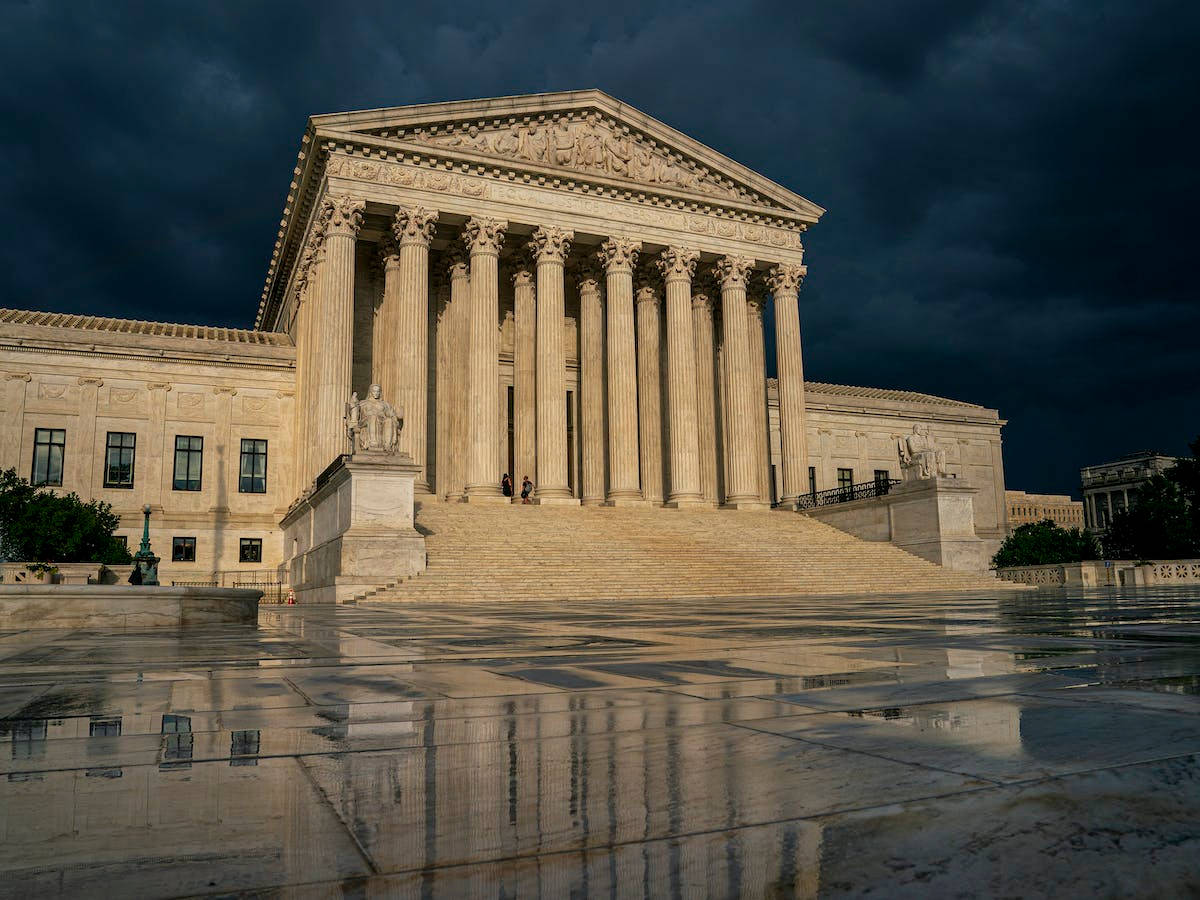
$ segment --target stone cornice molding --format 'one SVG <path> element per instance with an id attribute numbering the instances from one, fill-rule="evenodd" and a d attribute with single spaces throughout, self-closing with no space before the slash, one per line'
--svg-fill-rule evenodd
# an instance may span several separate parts
<path id="1" fill-rule="evenodd" d="M 656 264 L 665 281 L 669 282 L 682 280 L 689 281 L 693 278 L 700 256 L 698 251 L 685 248 L 670 247 L 659 255 Z"/>
<path id="2" fill-rule="evenodd" d="M 438 212 L 418 206 L 410 208 L 402 207 L 396 212 L 392 226 L 392 231 L 396 240 L 401 246 L 412 244 L 428 247 L 435 231 L 438 219 Z"/>
<path id="3" fill-rule="evenodd" d="M 498 256 L 509 223 L 486 217 L 475 217 L 468 220 L 464 227 L 462 237 L 464 244 L 472 256 L 477 255 L 491 255 Z"/>
<path id="4" fill-rule="evenodd" d="M 745 289 L 755 262 L 751 258 L 740 256 L 726 256 L 717 262 L 712 269 L 713 274 L 720 284 L 722 289 Z"/>
<path id="5" fill-rule="evenodd" d="M 528 249 L 535 257 L 536 263 L 540 265 L 549 263 L 563 265 L 570 251 L 570 246 L 575 236 L 574 231 L 551 226 L 540 226 L 532 233 L 532 239 L 527 245 Z"/>
<path id="6" fill-rule="evenodd" d="M 610 237 L 602 243 L 596 254 L 597 258 L 609 273 L 624 271 L 632 272 L 642 245 L 642 241 L 631 239 Z"/>
<path id="7" fill-rule="evenodd" d="M 767 276 L 767 286 L 773 294 L 782 294 L 797 293 L 807 272 L 807 266 L 796 264 L 779 264 L 771 269 Z"/>
<path id="8" fill-rule="evenodd" d="M 335 235 L 339 236 L 356 237 L 358 232 L 362 225 L 365 208 L 365 200 L 355 198 L 347 194 L 338 196 L 326 197 L 322 206 L 322 216 L 328 215 L 326 236 Z"/>

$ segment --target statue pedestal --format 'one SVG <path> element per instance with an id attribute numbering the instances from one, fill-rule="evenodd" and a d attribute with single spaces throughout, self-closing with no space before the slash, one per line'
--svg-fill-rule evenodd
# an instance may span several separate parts
<path id="1" fill-rule="evenodd" d="M 281 521 L 287 572 L 299 603 L 350 603 L 373 590 L 391 585 L 426 569 L 425 539 L 413 527 L 415 477 L 420 469 L 407 455 L 362 452 L 342 457 L 321 475 L 314 490 L 295 503 Z"/>
<path id="2" fill-rule="evenodd" d="M 803 513 L 865 540 L 890 542 L 912 554 L 952 570 L 986 573 L 990 562 L 985 541 L 976 535 L 974 524 L 974 497 L 979 490 L 958 478 L 938 477 L 909 481 L 894 488 L 886 495 L 808 509 Z"/>
<path id="3" fill-rule="evenodd" d="M 978 572 L 987 572 L 989 563 L 983 540 L 976 535 L 973 502 L 978 489 L 956 478 L 938 477 L 905 482 L 892 490 L 890 497 L 892 542 L 902 549 L 952 570 Z"/>

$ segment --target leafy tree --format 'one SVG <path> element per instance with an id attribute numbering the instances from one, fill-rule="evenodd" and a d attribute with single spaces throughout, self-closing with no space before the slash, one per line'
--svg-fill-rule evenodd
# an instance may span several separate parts
<path id="1" fill-rule="evenodd" d="M 96 500 L 84 502 L 75 494 L 60 495 L 47 488 L 32 486 L 12 469 L 0 472 L 0 558 L 23 562 L 96 562 L 112 565 L 129 563 L 132 558 L 128 550 L 112 534 L 119 524 L 119 517 L 112 512 L 110 504 Z"/>
<path id="2" fill-rule="evenodd" d="M 1131 559 L 1175 559 L 1200 557 L 1200 437 L 1189 445 L 1193 458 L 1179 460 L 1176 465 L 1146 482 L 1133 495 L 1130 507 L 1115 514 L 1105 538 L 1105 552 L 1110 558 Z"/>
<path id="3" fill-rule="evenodd" d="M 1100 546 L 1095 536 L 1086 530 L 1062 528 L 1049 518 L 1039 522 L 1020 525 L 1004 541 L 992 560 L 993 566 L 1000 567 L 1062 563 L 1099 558 Z"/>

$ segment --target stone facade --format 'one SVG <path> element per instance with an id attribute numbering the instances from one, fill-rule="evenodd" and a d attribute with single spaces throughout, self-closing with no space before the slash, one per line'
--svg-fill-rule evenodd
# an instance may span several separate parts
<path id="1" fill-rule="evenodd" d="M 1083 503 L 1065 495 L 1031 494 L 1021 491 L 1009 491 L 1005 492 L 1009 528 L 1014 529 L 1020 525 L 1039 522 L 1049 518 L 1060 527 L 1081 529 L 1085 527 Z"/>
<path id="2" fill-rule="evenodd" d="M 1129 508 L 1136 489 L 1154 476 L 1161 474 L 1175 465 L 1178 459 L 1152 451 L 1143 451 L 1122 457 L 1115 462 L 1084 467 L 1080 471 L 1084 511 L 1087 527 L 1097 534 L 1104 535 L 1116 512 Z"/>
<path id="3" fill-rule="evenodd" d="M 413 458 L 417 493 L 477 503 L 501 502 L 500 474 L 533 478 L 538 502 L 558 504 L 792 506 L 807 492 L 899 472 L 895 440 L 915 423 L 926 424 L 954 474 L 977 486 L 977 534 L 997 543 L 1006 531 L 999 418 L 995 410 L 915 393 L 805 383 L 800 334 L 803 234 L 824 212 L 819 206 L 599 91 L 583 91 L 314 116 L 305 132 L 253 332 L 22 313 L 0 314 L 5 427 L 0 433 L 0 461 L 27 474 L 36 428 L 68 432 L 63 489 L 112 501 L 135 535 L 134 511 L 148 501 L 164 580 L 212 580 L 214 573 L 239 572 L 240 539 L 262 539 L 262 569 L 282 562 L 278 522 L 329 465 L 350 450 L 343 422 L 347 399 L 376 383 L 405 414 L 399 449 Z M 136 471 L 131 489 L 107 489 L 102 480 L 109 431 L 136 434 Z M 176 490 L 172 479 L 174 440 L 180 435 L 202 438 L 204 475 L 196 491 Z M 242 439 L 267 442 L 265 492 L 242 494 L 237 470 Z M 779 379 L 765 379 L 764 315 L 773 310 Z M 196 537 L 195 564 L 171 563 L 171 537 Z"/>

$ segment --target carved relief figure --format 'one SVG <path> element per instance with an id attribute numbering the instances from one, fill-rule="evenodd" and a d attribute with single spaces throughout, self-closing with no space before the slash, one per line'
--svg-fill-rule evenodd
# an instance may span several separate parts
<path id="1" fill-rule="evenodd" d="M 369 389 L 368 398 L 360 401 L 356 392 L 352 394 L 345 413 L 346 432 L 354 451 L 392 454 L 396 453 L 400 431 L 403 426 L 403 410 L 396 410 L 381 397 L 381 387 L 377 384 L 372 384 Z"/>
<path id="2" fill-rule="evenodd" d="M 929 425 L 915 424 L 912 433 L 898 440 L 898 452 L 902 473 L 905 481 L 910 481 L 947 476 L 945 450 L 937 448 L 936 444 L 929 438 Z"/>

